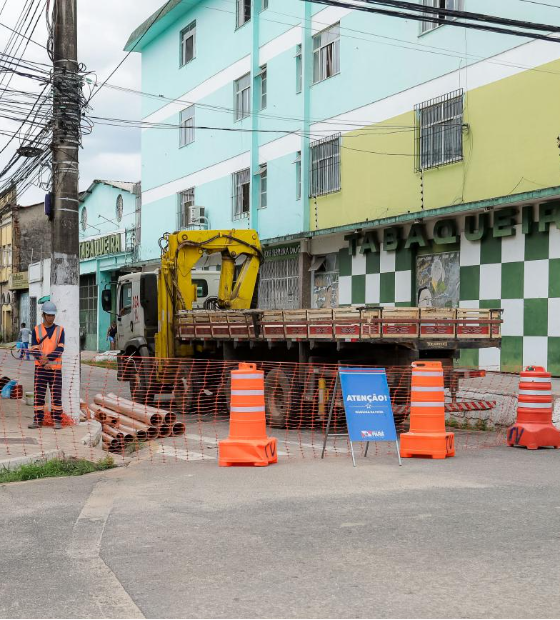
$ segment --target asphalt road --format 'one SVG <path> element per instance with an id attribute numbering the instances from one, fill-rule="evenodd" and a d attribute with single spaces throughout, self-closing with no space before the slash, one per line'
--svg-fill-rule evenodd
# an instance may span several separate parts
<path id="1" fill-rule="evenodd" d="M 348 457 L 291 461 L 264 469 L 243 468 L 219 469 L 215 462 L 171 463 L 161 467 L 145 463 L 82 478 L 39 481 L 0 487 L 0 527 L 4 537 L 0 557 L 0 617 L 27 617 L 208 617 L 227 618 L 322 617 L 491 617 L 495 618 L 556 617 L 560 608 L 560 451 L 499 448 L 462 453 L 447 461 L 409 460 L 399 469 L 394 458 L 382 456 L 360 461 L 354 470 Z"/>

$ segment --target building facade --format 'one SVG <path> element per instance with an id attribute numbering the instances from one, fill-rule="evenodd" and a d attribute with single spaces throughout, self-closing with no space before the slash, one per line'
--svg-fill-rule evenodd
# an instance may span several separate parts
<path id="1" fill-rule="evenodd" d="M 107 331 L 113 318 L 101 308 L 101 296 L 104 289 L 111 288 L 115 300 L 116 290 L 116 283 L 120 275 L 130 272 L 138 258 L 138 248 L 140 241 L 140 183 L 96 180 L 81 196 L 80 201 L 80 335 L 82 349 L 100 351 L 108 350 Z"/>
<path id="2" fill-rule="evenodd" d="M 265 307 L 332 307 L 351 304 L 498 307 L 505 309 L 503 350 L 463 354 L 462 363 L 516 371 L 525 363 L 540 363 L 560 375 L 560 334 L 556 326 L 558 288 L 560 169 L 556 104 L 559 95 L 560 47 L 555 43 L 458 28 L 451 23 L 422 23 L 296 0 L 235 0 L 227 9 L 217 0 L 170 2 L 132 34 L 126 48 L 141 53 L 144 98 L 143 163 L 143 260 L 159 256 L 158 239 L 164 232 L 196 224 L 214 228 L 255 227 L 268 249 L 261 275 L 259 303 Z M 560 3 L 533 4 L 507 3 L 508 18 L 559 25 Z M 445 7 L 501 15 L 502 7 L 480 0 L 445 0 Z"/>

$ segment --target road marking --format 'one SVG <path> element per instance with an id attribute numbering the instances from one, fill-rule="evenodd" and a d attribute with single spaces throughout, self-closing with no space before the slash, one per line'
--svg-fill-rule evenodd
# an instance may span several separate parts
<path id="1" fill-rule="evenodd" d="M 216 460 L 216 457 L 203 454 L 199 452 L 182 450 L 174 448 L 171 446 L 160 446 L 156 453 L 165 456 L 178 459 L 187 461 Z"/>
<path id="2" fill-rule="evenodd" d="M 91 586 L 95 601 L 99 608 L 100 617 L 113 618 L 146 618 L 126 591 L 112 570 L 108 567 L 100 556 L 100 551 L 103 534 L 115 497 L 120 493 L 116 484 L 103 479 L 95 485 L 78 518 L 74 525 L 67 555 L 74 560 L 86 565 L 84 572 L 89 575 L 89 582 Z"/>
<path id="3" fill-rule="evenodd" d="M 217 447 L 220 440 L 206 436 L 203 436 L 191 434 L 184 434 L 185 437 L 194 441 L 198 441 L 200 443 L 206 443 L 211 445 Z M 289 453 L 277 450 L 277 456 L 289 456 Z M 277 440 L 279 444 L 281 440 Z M 190 450 L 188 454 L 191 454 Z M 210 458 L 215 458 L 213 457 L 207 457 Z"/>

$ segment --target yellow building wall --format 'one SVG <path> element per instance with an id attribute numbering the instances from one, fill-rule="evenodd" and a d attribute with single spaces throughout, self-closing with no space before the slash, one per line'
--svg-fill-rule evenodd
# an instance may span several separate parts
<path id="1" fill-rule="evenodd" d="M 10 224 L 0 228 L 0 250 L 4 250 L 11 248 L 12 240 L 12 225 Z M 0 269 L 0 282 L 8 281 L 10 276 L 12 272 L 11 264 L 7 266 L 6 262 L 8 258 L 8 255 L 5 251 L 2 256 L 2 265 Z"/>
<path id="2" fill-rule="evenodd" d="M 464 93 L 464 122 L 470 127 L 463 135 L 463 161 L 424 171 L 424 210 L 432 209 L 523 193 L 560 185 L 560 154 L 556 139 L 560 132 L 560 60 Z M 310 200 L 310 220 L 313 230 L 383 218 L 422 210 L 421 175 L 415 171 L 414 134 L 415 112 L 411 111 L 376 125 L 357 130 L 342 137 L 341 160 L 341 192 Z"/>

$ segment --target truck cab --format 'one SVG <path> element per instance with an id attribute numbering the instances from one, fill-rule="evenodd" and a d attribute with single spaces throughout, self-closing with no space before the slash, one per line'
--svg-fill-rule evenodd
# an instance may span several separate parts
<path id="1" fill-rule="evenodd" d="M 158 271 L 145 273 L 131 273 L 119 278 L 116 294 L 116 315 L 117 329 L 116 346 L 117 350 L 127 353 L 147 347 L 150 355 L 155 353 L 155 335 L 158 330 Z M 193 304 L 193 309 L 204 309 L 213 306 L 213 301 L 217 298 L 220 275 L 218 271 L 197 270 L 192 272 L 192 280 L 197 289 L 196 300 Z M 102 297 L 103 309 L 111 313 L 112 302 L 110 290 L 105 290 Z"/>

